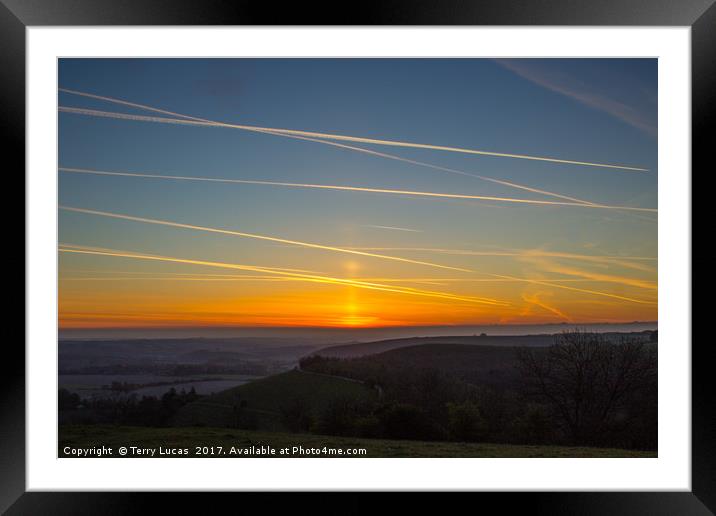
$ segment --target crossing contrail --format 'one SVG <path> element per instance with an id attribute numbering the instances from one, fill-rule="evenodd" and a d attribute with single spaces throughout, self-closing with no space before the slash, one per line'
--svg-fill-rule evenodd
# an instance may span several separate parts
<path id="1" fill-rule="evenodd" d="M 556 193 L 498 179 L 490 177 L 467 172 L 456 169 L 433 164 L 426 162 L 411 159 L 391 154 L 375 151 L 368 149 L 319 139 L 303 137 L 267 131 L 257 131 L 262 133 L 319 143 L 359 152 L 374 156 L 407 163 L 436 170 L 473 178 L 522 190 L 571 201 L 587 204 L 598 204 L 592 202 Z"/>
<path id="2" fill-rule="evenodd" d="M 469 269 L 455 267 L 428 262 L 386 255 L 372 253 L 337 247 L 292 240 L 269 236 L 195 225 L 185 224 L 169 221 L 134 216 L 123 214 L 65 206 L 58 206 L 61 210 L 106 217 L 145 223 L 209 232 L 276 242 L 297 246 L 338 252 L 413 264 L 463 272 L 474 272 Z"/>
<path id="3" fill-rule="evenodd" d="M 363 148 L 315 138 L 293 135 L 261 129 L 251 129 L 251 131 L 313 142 L 364 153 L 370 155 L 403 162 L 436 170 L 464 176 L 471 177 L 505 186 L 572 201 L 588 204 L 596 204 L 588 201 L 552 192 L 489 177 L 442 166 Z M 137 108 L 174 116 L 180 118 L 213 124 L 221 124 L 219 122 L 165 110 L 146 105 L 134 103 L 118 99 L 60 88 L 64 92 Z"/>
<path id="4" fill-rule="evenodd" d="M 63 167 L 58 167 L 58 170 L 71 173 L 80 173 L 98 175 L 132 177 L 158 179 L 213 182 L 274 186 L 300 188 L 375 193 L 435 198 L 452 199 L 486 200 L 488 201 L 547 206 L 569 206 L 585 208 L 635 211 L 644 212 L 659 212 L 654 208 L 644 208 L 625 206 L 617 206 L 598 204 L 588 204 L 573 202 L 540 200 L 478 195 L 458 194 L 418 191 L 334 185 L 328 185 L 304 183 L 296 183 L 272 181 L 247 180 L 168 175 L 102 171 L 97 170 Z"/>
<path id="5" fill-rule="evenodd" d="M 540 298 L 540 294 L 529 295 L 525 293 L 522 294 L 522 299 L 529 304 L 537 306 L 553 314 L 562 319 L 572 322 L 572 319 L 566 314 L 554 306 L 550 305 Z"/>
<path id="6" fill-rule="evenodd" d="M 395 155 L 371 150 L 364 148 L 318 139 L 285 134 L 269 131 L 257 131 L 258 132 L 307 141 L 314 142 L 351 150 L 375 156 L 407 163 L 436 170 L 473 178 L 517 189 L 587 205 L 591 205 L 595 207 L 604 206 L 603 204 L 532 187 L 486 176 L 467 172 L 426 162 L 410 159 Z M 634 213 L 628 213 L 630 216 L 651 222 L 655 222 L 654 219 Z"/>
<path id="7" fill-rule="evenodd" d="M 406 287 L 399 287 L 350 279 L 298 273 L 283 271 L 257 266 L 206 261 L 137 253 L 119 250 L 109 250 L 101 251 L 90 248 L 85 249 L 80 246 L 71 246 L 60 244 L 58 252 L 129 258 L 216 267 L 270 274 L 301 279 L 305 281 L 328 284 L 334 284 L 366 289 L 438 298 L 482 304 L 501 306 L 509 306 L 509 303 L 493 299 L 468 296 L 461 296 L 442 292 L 417 289 Z"/>
<path id="8" fill-rule="evenodd" d="M 494 178 L 420 161 L 358 147 L 325 140 L 277 132 L 267 129 L 248 129 L 257 132 L 329 145 L 388 159 L 409 163 L 418 166 L 430 168 L 436 170 L 469 177 L 513 188 L 570 201 L 587 204 L 599 204 L 593 202 L 553 192 Z M 174 116 L 186 119 L 214 124 L 222 124 L 210 120 L 161 109 L 151 106 L 126 101 L 114 98 L 60 88 L 63 92 L 110 102 L 118 104 Z M 645 219 L 653 223 L 653 219 L 646 218 L 636 214 L 631 214 L 635 217 Z"/>
<path id="9" fill-rule="evenodd" d="M 241 129 L 271 132 L 292 135 L 325 139 L 378 145 L 425 149 L 459 153 L 539 161 L 575 165 L 644 172 L 649 170 L 644 168 L 622 165 L 563 159 L 512 153 L 505 153 L 438 145 L 379 139 L 288 129 L 226 123 L 211 121 L 197 117 L 193 117 L 166 110 L 106 97 L 60 88 L 62 92 L 118 103 L 137 108 L 150 110 L 159 113 L 185 118 L 184 123 L 199 125 L 213 125 Z M 97 116 L 107 116 L 108 112 L 89 110 L 77 110 L 61 106 L 60 111 L 73 112 L 79 114 L 93 114 Z M 172 119 L 153 117 L 133 118 L 137 120 L 158 121 L 167 121 Z M 179 123 L 174 120 L 168 123 Z"/>

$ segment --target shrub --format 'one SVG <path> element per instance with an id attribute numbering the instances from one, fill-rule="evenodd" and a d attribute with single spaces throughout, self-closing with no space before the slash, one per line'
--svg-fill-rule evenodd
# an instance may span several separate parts
<path id="1" fill-rule="evenodd" d="M 379 416 L 384 430 L 385 438 L 398 439 L 421 440 L 445 440 L 446 433 L 434 420 L 430 419 L 426 411 L 416 406 L 402 403 L 397 403 L 382 410 Z"/>
<path id="2" fill-rule="evenodd" d="M 448 416 L 448 435 L 451 440 L 460 441 L 479 441 L 485 438 L 487 431 L 487 426 L 478 406 L 474 402 L 466 401 L 459 403 L 451 402 L 447 404 Z"/>
<path id="3" fill-rule="evenodd" d="M 308 432 L 312 425 L 313 421 L 308 404 L 305 399 L 299 398 L 294 398 L 280 407 L 281 418 L 283 424 L 290 432 L 299 433 L 303 433 Z"/>

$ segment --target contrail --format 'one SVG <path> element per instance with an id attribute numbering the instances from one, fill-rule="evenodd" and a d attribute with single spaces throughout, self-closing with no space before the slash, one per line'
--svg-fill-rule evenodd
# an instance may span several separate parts
<path id="1" fill-rule="evenodd" d="M 549 191 L 477 174 L 471 173 L 456 169 L 433 164 L 406 158 L 391 154 L 374 151 L 360 147 L 352 146 L 324 140 L 291 135 L 269 131 L 256 131 L 258 132 L 324 144 L 364 153 L 375 156 L 407 163 L 450 173 L 474 178 L 485 181 L 494 183 L 513 188 L 556 198 L 575 202 L 596 207 L 602 207 L 605 205 Z M 628 213 L 633 217 L 655 223 L 654 219 L 634 213 Z"/>
<path id="2" fill-rule="evenodd" d="M 614 283 L 651 290 L 658 290 L 658 285 L 653 282 L 629 277 L 605 274 L 556 265 L 547 265 L 542 268 L 548 272 L 561 274 L 606 282 Z"/>
<path id="3" fill-rule="evenodd" d="M 120 275 L 130 275 L 139 277 L 115 276 L 103 277 L 81 276 L 59 278 L 63 280 L 79 281 L 84 280 L 120 280 L 125 279 L 132 280 L 149 279 L 177 279 L 181 280 L 185 278 L 198 281 L 203 278 L 210 280 L 220 280 L 224 279 L 228 281 L 237 280 L 255 281 L 268 280 L 291 280 L 291 278 L 277 278 L 273 276 L 244 274 L 238 275 L 234 274 L 182 273 L 173 272 L 151 271 L 88 270 L 75 269 L 62 271 L 66 273 L 98 273 Z M 487 283 L 522 282 L 522 279 L 484 278 L 412 278 L 358 277 L 350 279 L 366 282 L 397 283 L 417 283 L 439 285 L 450 283 Z M 577 278 L 543 278 L 544 281 L 563 283 L 599 283 L 604 281 L 595 279 Z M 85 246 L 75 246 L 68 244 L 62 244 L 63 247 L 87 250 L 97 250 L 100 248 L 89 248 Z M 300 269 L 269 268 L 273 270 L 313 272 Z"/>
<path id="4" fill-rule="evenodd" d="M 100 271 L 92 270 L 72 270 L 64 272 L 85 273 L 94 273 L 99 272 L 113 274 L 135 274 L 139 275 L 146 274 L 184 275 L 193 275 L 188 273 L 168 272 L 158 272 L 154 271 L 150 272 L 142 271 L 127 271 L 105 270 Z M 62 243 L 62 247 L 105 252 L 112 252 L 115 250 L 110 248 Z M 260 268 L 273 271 L 290 272 L 294 272 L 312 274 L 321 274 L 319 271 L 294 268 L 268 267 L 262 267 Z"/>
<path id="5" fill-rule="evenodd" d="M 212 275 L 208 274 L 200 275 L 155 275 L 160 273 L 154 275 L 140 276 L 86 276 L 60 277 L 58 281 L 169 281 L 246 282 L 276 282 L 305 281 L 300 278 L 277 278 L 269 276 L 253 275 Z M 523 282 L 523 279 L 477 278 L 452 278 L 432 280 L 408 278 L 404 279 L 384 278 L 356 278 L 361 281 L 391 283 L 413 283 L 437 285 L 444 285 L 448 283 L 475 283 Z M 562 283 L 591 283 L 610 282 L 605 280 L 581 279 L 564 279 L 560 278 L 547 281 Z"/>
<path id="6" fill-rule="evenodd" d="M 510 257 L 533 258 L 549 257 L 591 261 L 601 263 L 605 262 L 640 261 L 656 261 L 658 258 L 641 256 L 597 255 L 590 255 L 553 251 L 534 251 L 530 250 L 518 251 L 478 251 L 466 249 L 435 248 L 431 247 L 350 247 L 350 249 L 369 251 L 404 251 L 427 252 L 454 255 L 481 256 L 501 256 Z"/>
<path id="7" fill-rule="evenodd" d="M 573 320 L 564 313 L 555 307 L 548 304 L 539 298 L 539 293 L 530 296 L 526 294 L 522 294 L 522 299 L 528 303 L 532 304 L 552 313 L 557 316 L 570 322 Z"/>
<path id="8" fill-rule="evenodd" d="M 442 292 L 422 290 L 405 287 L 393 287 L 386 285 L 355 280 L 274 270 L 262 267 L 246 265 L 169 257 L 158 255 L 151 255 L 118 250 L 99 251 L 91 249 L 83 249 L 79 246 L 69 247 L 61 243 L 58 252 L 85 254 L 129 258 L 207 266 L 249 271 L 267 274 L 272 274 L 300 279 L 311 282 L 342 285 L 360 288 L 405 294 L 439 298 L 489 305 L 508 306 L 509 303 L 486 298 L 460 296 Z"/>
<path id="9" fill-rule="evenodd" d="M 550 261 L 544 258 L 552 258 L 574 260 L 580 260 L 595 263 L 601 265 L 621 267 L 649 273 L 656 273 L 656 268 L 648 262 L 656 262 L 657 258 L 633 256 L 623 257 L 612 255 L 584 255 L 568 253 L 536 251 L 527 251 L 520 257 L 523 261 L 550 268 L 556 266 Z M 563 271 L 551 271 L 561 273 Z"/>
<path id="10" fill-rule="evenodd" d="M 391 154 L 379 152 L 359 147 L 342 144 L 334 142 L 317 139 L 295 136 L 267 131 L 260 131 L 265 133 L 270 134 L 330 145 L 384 158 L 403 162 L 436 170 L 469 177 L 513 188 L 556 198 L 594 206 L 604 206 L 599 203 L 557 193 L 486 176 L 467 172 L 460 170 L 411 159 Z M 634 213 L 628 213 L 633 217 L 650 222 L 656 222 L 654 219 Z"/>
<path id="11" fill-rule="evenodd" d="M 115 277 L 61 277 L 58 281 L 184 281 L 227 282 L 245 282 L 243 281 L 254 282 L 258 281 L 265 282 L 279 282 L 304 281 L 299 278 L 273 278 L 243 277 L 223 278 L 201 277 L 183 277 L 161 276 L 122 277 L 113 276 Z"/>
<path id="12" fill-rule="evenodd" d="M 363 225 L 363 227 L 378 229 L 392 230 L 399 231 L 408 232 L 421 233 L 424 231 L 420 230 L 393 226 L 373 225 Z"/>
<path id="13" fill-rule="evenodd" d="M 185 115 L 152 107 L 111 98 L 60 88 L 59 91 L 122 104 L 137 108 L 146 109 L 156 112 L 186 118 L 185 123 L 191 123 L 195 125 L 217 125 L 240 129 L 271 132 L 292 135 L 369 144 L 434 150 L 459 153 L 529 160 L 594 167 L 644 172 L 649 170 L 644 168 L 621 165 L 562 159 L 511 153 L 504 153 L 446 146 L 370 138 L 297 130 L 246 125 L 223 123 Z M 74 111 L 74 108 L 67 108 L 61 105 L 59 110 L 81 114 L 88 114 L 92 111 L 97 116 L 104 116 L 107 112 L 88 110 Z M 146 117 L 148 121 L 164 121 L 170 119 L 155 119 L 158 117 Z M 132 118 L 136 120 L 141 120 L 144 118 Z"/>
<path id="14" fill-rule="evenodd" d="M 314 138 L 286 134 L 269 130 L 252 129 L 252 131 L 318 143 L 356 151 L 383 158 L 395 160 L 450 173 L 471 177 L 505 186 L 572 201 L 588 204 L 596 204 L 591 202 L 560 194 L 510 182 L 446 167 L 367 149 Z M 185 119 L 214 124 L 221 124 L 219 122 L 165 110 L 146 105 L 129 102 L 113 98 L 60 88 L 64 92 L 137 108 L 170 115 Z"/>
<path id="15" fill-rule="evenodd" d="M 58 281 L 172 281 L 205 282 L 297 282 L 306 281 L 302 278 L 276 277 L 256 275 L 215 275 L 180 275 L 176 276 L 168 275 L 155 275 L 144 276 L 86 276 L 60 277 Z M 384 283 L 410 283 L 434 285 L 442 286 L 446 284 L 442 282 L 421 280 L 413 280 L 360 278 L 359 281 L 370 282 L 380 281 Z"/>
<path id="16" fill-rule="evenodd" d="M 62 210 L 139 222 L 222 234 L 283 243 L 298 246 L 338 252 L 396 261 L 462 272 L 473 272 L 472 270 L 398 257 L 360 251 L 306 242 L 290 240 L 276 237 L 200 226 L 148 218 L 138 217 L 122 214 L 65 206 L 58 206 Z"/>
<path id="17" fill-rule="evenodd" d="M 547 286 L 585 293 L 609 297 L 632 302 L 642 304 L 657 305 L 657 303 L 652 301 L 637 299 L 604 292 L 578 288 L 546 281 L 523 278 L 518 278 L 510 276 L 494 274 L 488 274 L 491 276 L 534 284 Z"/>
<path id="18" fill-rule="evenodd" d="M 592 202 L 573 197 L 493 178 L 446 167 L 362 148 L 319 139 L 287 134 L 264 129 L 253 129 L 253 131 L 318 143 L 334 146 L 384 158 L 408 163 L 437 170 L 469 177 L 539 194 L 586 204 L 598 204 Z M 222 123 L 165 110 L 146 105 L 129 102 L 118 99 L 65 89 L 60 89 L 60 91 L 142 109 L 171 115 L 190 120 L 218 124 Z M 633 216 L 653 222 L 653 220 L 633 213 Z"/>
<path id="19" fill-rule="evenodd" d="M 128 278 L 124 276 L 98 277 L 91 277 L 81 276 L 60 278 L 64 280 L 101 279 L 140 279 L 151 276 L 160 276 L 168 279 L 188 277 L 194 279 L 206 278 L 219 280 L 224 278 L 228 280 L 236 279 L 259 280 L 278 279 L 273 276 L 244 274 L 239 275 L 233 274 L 186 273 L 153 271 L 141 271 L 101 270 L 91 270 L 73 269 L 62 271 L 66 273 L 96 273 L 141 276 L 136 278 Z M 397 283 L 424 283 L 428 284 L 463 283 L 470 283 L 521 282 L 521 279 L 516 280 L 497 278 L 442 278 L 438 277 L 430 278 L 413 277 L 399 278 L 369 277 L 358 277 L 353 279 L 368 282 Z M 580 278 L 542 278 L 546 281 L 564 283 L 598 283 L 602 280 Z M 285 269 L 273 267 L 269 269 L 312 273 L 316 271 L 308 271 L 300 269 Z M 98 249 L 85 246 L 75 246 L 68 244 L 62 244 L 63 247 L 96 250 Z"/>
<path id="20" fill-rule="evenodd" d="M 585 261 L 599 264 L 620 266 L 653 273 L 653 269 L 642 264 L 649 261 L 656 261 L 656 258 L 640 256 L 590 255 L 572 253 L 528 250 L 524 251 L 480 251 L 455 249 L 410 247 L 350 247 L 354 249 L 368 251 L 405 251 L 428 252 L 452 255 L 498 257 L 512 257 L 521 259 L 560 258 L 572 260 Z M 608 275 L 549 265 L 545 270 L 555 273 L 580 276 L 586 280 L 597 282 L 614 283 L 619 283 L 646 289 L 657 290 L 657 286 L 651 282 L 619 276 Z"/>
<path id="21" fill-rule="evenodd" d="M 487 298 L 466 298 L 445 293 L 419 290 L 406 287 L 392 287 L 376 283 L 314 275 L 310 275 L 269 269 L 264 267 L 202 261 L 134 253 L 103 248 L 97 248 L 78 246 L 70 244 L 60 244 L 60 252 L 101 255 L 173 262 L 226 268 L 286 276 L 303 278 L 307 281 L 322 283 L 340 284 L 376 290 L 404 293 L 411 293 L 432 297 L 443 297 L 449 299 L 470 300 L 487 304 L 508 306 L 509 303 Z M 523 282 L 559 288 L 590 294 L 614 298 L 642 304 L 656 305 L 656 302 L 641 300 L 604 292 L 566 286 L 550 281 L 537 280 L 489 273 L 484 273 L 494 278 L 518 282 Z"/>
<path id="22" fill-rule="evenodd" d="M 158 271 L 130 271 L 108 270 L 104 269 L 100 270 L 78 269 L 65 270 L 61 273 L 75 273 L 84 274 L 88 273 L 95 274 L 100 273 L 104 274 L 127 275 L 158 275 L 170 277 L 177 276 L 216 277 L 262 279 L 273 278 L 273 276 L 243 274 L 239 275 L 234 274 L 230 275 L 229 274 L 185 273 Z M 285 269 L 273 267 L 269 269 L 297 272 L 315 273 L 315 271 L 309 271 L 298 269 Z M 68 244 L 62 244 L 63 247 L 71 248 L 90 249 L 86 246 L 75 246 Z M 121 276 L 115 276 L 119 278 Z M 268 269 L 269 267 L 264 267 Z"/>
<path id="23" fill-rule="evenodd" d="M 115 172 L 63 167 L 58 167 L 58 170 L 73 173 L 81 173 L 97 175 L 134 177 L 145 178 L 228 183 L 261 185 L 300 188 L 373 193 L 451 199 L 464 199 L 539 205 L 544 206 L 568 206 L 597 209 L 623 210 L 645 212 L 658 212 L 658 209 L 581 203 L 526 199 L 503 197 L 416 191 L 363 187 L 301 183 L 269 181 L 209 178 L 186 176 L 130 173 L 126 172 Z"/>
<path id="24" fill-rule="evenodd" d="M 471 173 L 451 168 L 416 160 L 410 159 L 395 155 L 371 150 L 360 147 L 352 146 L 324 140 L 290 135 L 268 131 L 256 131 L 258 132 L 318 143 L 356 151 L 375 156 L 407 163 L 436 170 L 474 178 L 522 190 L 571 201 L 587 204 L 598 204 L 592 202 L 556 193 L 489 177 Z"/>

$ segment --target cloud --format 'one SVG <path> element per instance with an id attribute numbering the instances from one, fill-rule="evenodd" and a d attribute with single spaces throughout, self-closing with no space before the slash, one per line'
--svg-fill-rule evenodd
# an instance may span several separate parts
<path id="1" fill-rule="evenodd" d="M 591 89 L 590 86 L 569 75 L 540 67 L 529 59 L 512 60 L 508 59 L 495 59 L 498 64 L 523 78 L 547 89 L 570 98 L 588 107 L 608 114 L 621 121 L 653 136 L 657 134 L 657 124 L 633 107 L 608 97 Z"/>

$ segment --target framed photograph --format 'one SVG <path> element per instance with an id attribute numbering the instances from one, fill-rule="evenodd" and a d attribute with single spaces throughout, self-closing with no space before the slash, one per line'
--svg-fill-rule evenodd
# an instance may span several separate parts
<path id="1" fill-rule="evenodd" d="M 204 2 L 144 3 L 5 1 L 0 6 L 5 80 L 2 102 L 13 152 L 25 170 L 26 214 L 25 350 L 15 345 L 8 360 L 16 374 L 5 377 L 0 464 L 3 470 L 2 509 L 11 514 L 127 513 L 151 492 L 382 491 L 501 492 L 506 507 L 553 513 L 624 514 L 710 514 L 715 508 L 712 378 L 703 352 L 692 346 L 691 267 L 691 175 L 694 159 L 705 160 L 714 76 L 716 9 L 710 0 L 691 1 L 669 8 L 638 0 L 593 7 L 589 2 L 445 4 L 391 2 L 341 19 L 313 18 L 310 9 L 281 15 L 251 6 Z M 372 499 L 351 497 L 347 509 L 366 511 Z"/>

